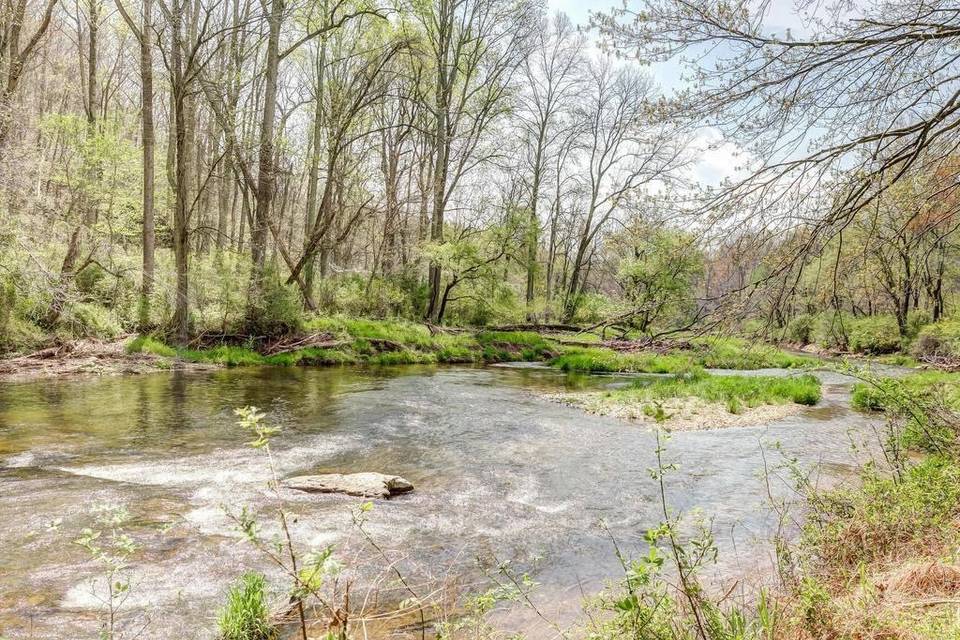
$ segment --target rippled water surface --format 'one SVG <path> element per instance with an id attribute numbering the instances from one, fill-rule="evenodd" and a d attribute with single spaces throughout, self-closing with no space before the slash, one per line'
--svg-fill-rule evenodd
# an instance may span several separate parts
<path id="1" fill-rule="evenodd" d="M 249 567 L 270 571 L 263 558 L 242 541 L 224 510 L 246 506 L 263 515 L 272 503 L 262 453 L 246 447 L 231 410 L 250 404 L 265 408 L 282 429 L 274 447 L 280 473 L 379 471 L 402 475 L 417 485 L 414 493 L 377 504 L 369 518 L 369 532 L 414 575 L 475 576 L 475 558 L 510 560 L 545 585 L 538 593 L 545 611 L 568 612 L 581 593 L 616 575 L 617 562 L 601 519 L 626 552 L 642 551 L 642 532 L 660 519 L 657 491 L 646 470 L 653 464 L 654 436 L 642 426 L 589 415 L 542 398 L 544 391 L 617 385 L 616 377 L 575 378 L 536 368 L 453 368 L 401 367 L 380 369 L 250 369 L 36 382 L 0 385 L 0 636 L 15 638 L 95 638 L 101 609 L 92 580 L 98 569 L 72 541 L 94 520 L 91 511 L 97 504 L 122 504 L 135 516 L 130 531 L 142 546 L 130 569 L 132 589 L 124 614 L 146 624 L 138 638 L 211 638 L 215 612 L 231 580 Z M 767 538 L 775 521 L 767 504 L 764 463 L 775 464 L 774 442 L 807 465 L 820 464 L 827 480 L 851 469 L 850 443 L 870 436 L 869 421 L 847 407 L 848 381 L 825 373 L 825 402 L 794 417 L 757 427 L 673 434 L 667 456 L 680 466 L 668 481 L 669 502 L 678 509 L 701 508 L 714 522 L 726 573 L 747 572 L 768 562 Z M 352 532 L 350 512 L 359 499 L 289 493 L 289 508 L 298 514 L 293 537 L 314 545 L 343 541 Z M 534 626 L 530 615 L 505 617 L 505 625 Z"/>

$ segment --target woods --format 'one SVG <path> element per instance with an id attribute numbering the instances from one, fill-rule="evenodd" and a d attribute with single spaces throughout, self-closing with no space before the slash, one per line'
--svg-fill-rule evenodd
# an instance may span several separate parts
<path id="1" fill-rule="evenodd" d="M 654 114 L 655 89 L 644 74 L 587 56 L 585 36 L 566 18 L 530 3 L 448 0 L 429 3 L 279 2 L 95 2 L 19 4 L 6 19 L 4 119 L 10 126 L 2 144 L 5 281 L 17 297 L 12 310 L 23 335 L 64 330 L 95 336 L 135 329 L 167 332 L 180 345 L 202 330 L 284 331 L 296 328 L 296 309 L 482 324 L 488 321 L 571 321 L 588 295 L 614 286 L 602 270 L 605 234 L 612 222 L 641 215 L 630 201 L 639 188 L 664 180 L 683 160 L 682 139 Z M 28 45 L 18 45 L 22 30 L 32 33 Z"/>
<path id="2" fill-rule="evenodd" d="M 955 293 L 954 153 L 948 140 L 950 108 L 927 110 L 951 84 L 922 23 L 906 13 L 883 29 L 836 14 L 829 41 L 762 33 L 762 14 L 655 2 L 645 14 L 626 9 L 592 15 L 592 31 L 529 1 L 446 0 L 430 3 L 300 2 L 58 2 L 13 4 L 4 9 L 2 132 L 2 276 L 11 301 L 4 311 L 6 350 L 37 348 L 48 335 L 107 338 L 135 330 L 161 333 L 182 346 L 201 332 L 280 334 L 297 331 L 308 314 L 346 314 L 463 325 L 628 322 L 646 334 L 681 330 L 705 319 L 737 328 L 760 322 L 770 336 L 783 338 L 793 318 L 829 307 L 835 315 L 893 317 L 904 340 L 913 314 L 940 321 Z M 710 42 L 722 43 L 715 70 L 690 62 L 691 83 L 671 94 L 640 67 L 591 49 L 595 41 L 655 65 Z M 837 83 L 856 62 L 884 59 L 895 50 L 899 67 L 872 66 L 876 87 Z M 701 267 L 693 274 L 656 273 L 678 249 Z M 721 151 L 731 154 L 721 180 L 704 172 L 704 158 Z M 663 228 L 652 240 L 629 229 Z"/>

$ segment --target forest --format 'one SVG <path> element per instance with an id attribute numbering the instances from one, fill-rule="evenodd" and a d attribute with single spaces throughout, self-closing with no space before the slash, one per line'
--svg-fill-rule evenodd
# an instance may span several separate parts
<path id="1" fill-rule="evenodd" d="M 0 523 L 0 638 L 215 638 L 219 640 L 514 637 L 607 640 L 913 640 L 959 638 L 960 430 L 960 4 L 955 0 L 634 0 L 573 3 L 551 0 L 0 0 Z"/>

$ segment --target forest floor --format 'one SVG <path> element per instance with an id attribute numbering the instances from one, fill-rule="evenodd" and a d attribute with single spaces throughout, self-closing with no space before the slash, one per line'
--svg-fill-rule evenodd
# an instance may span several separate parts
<path id="1" fill-rule="evenodd" d="M 215 368 L 215 365 L 182 361 L 173 361 L 164 357 L 148 353 L 131 353 L 126 350 L 131 338 L 125 337 L 114 340 L 106 341 L 87 339 L 69 341 L 23 355 L 0 359 L 0 381 L 21 381 L 78 375 L 105 375 L 138 374 L 178 368 L 197 370 Z"/>

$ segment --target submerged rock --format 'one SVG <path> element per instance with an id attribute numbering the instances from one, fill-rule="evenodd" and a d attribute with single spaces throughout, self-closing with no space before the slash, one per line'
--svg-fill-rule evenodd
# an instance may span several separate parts
<path id="1" fill-rule="evenodd" d="M 282 483 L 285 487 L 301 491 L 320 493 L 341 493 L 352 496 L 378 498 L 386 498 L 413 490 L 413 484 L 399 476 L 370 472 L 348 474 L 328 474 L 299 476 L 287 479 Z"/>

